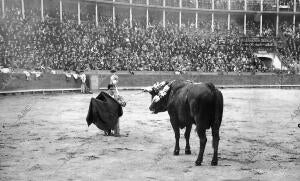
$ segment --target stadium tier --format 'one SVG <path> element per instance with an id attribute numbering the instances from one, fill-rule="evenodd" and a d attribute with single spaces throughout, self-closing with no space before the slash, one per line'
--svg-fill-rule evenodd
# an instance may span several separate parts
<path id="1" fill-rule="evenodd" d="M 24 69 L 58 69 L 67 71 L 84 70 L 89 69 L 108 70 L 113 67 L 119 70 L 137 71 L 141 70 L 156 71 L 177 71 L 183 73 L 187 71 L 214 72 L 222 71 L 231 72 L 267 71 L 285 70 L 291 72 L 297 72 L 299 67 L 300 37 L 300 0 L 145 0 L 0 0 L 0 26 L 0 64 L 1 68 Z"/>

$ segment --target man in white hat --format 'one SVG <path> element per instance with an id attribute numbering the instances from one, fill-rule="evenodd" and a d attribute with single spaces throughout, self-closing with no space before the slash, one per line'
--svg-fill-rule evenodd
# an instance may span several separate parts
<path id="1" fill-rule="evenodd" d="M 114 85 L 116 90 L 117 95 L 119 95 L 118 88 L 117 89 L 118 85 L 117 87 L 118 81 L 118 74 L 117 76 L 116 71 L 114 68 L 110 71 L 112 74 L 110 78 L 110 84 Z"/>
<path id="2" fill-rule="evenodd" d="M 86 76 L 83 70 L 81 72 L 80 70 L 80 75 L 79 76 L 81 80 L 82 84 L 81 82 L 81 93 L 86 93 Z"/>

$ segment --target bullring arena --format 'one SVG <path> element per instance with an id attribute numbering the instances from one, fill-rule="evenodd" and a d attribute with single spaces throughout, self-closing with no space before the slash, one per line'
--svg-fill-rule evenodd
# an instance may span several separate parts
<path id="1" fill-rule="evenodd" d="M 263 88 L 228 88 L 224 85 L 222 91 L 225 103 L 223 121 L 220 134 L 219 157 L 219 165 L 215 167 L 209 165 L 212 157 L 211 136 L 210 130 L 207 131 L 208 139 L 202 166 L 197 167 L 193 165 L 199 149 L 199 138 L 194 130 L 191 134 L 191 155 L 184 155 L 184 140 L 183 131 L 181 131 L 181 151 L 179 156 L 173 156 L 174 141 L 174 135 L 167 112 L 152 115 L 148 108 L 151 102 L 150 94 L 141 92 L 141 87 L 120 87 L 120 93 L 127 101 L 127 106 L 123 109 L 124 113 L 120 120 L 121 137 L 104 136 L 104 132 L 93 125 L 88 128 L 85 120 L 87 113 L 90 99 L 97 96 L 99 90 L 91 94 L 81 94 L 74 92 L 59 93 L 25 94 L 17 93 L 13 96 L 2 96 L 0 101 L 1 107 L 1 180 L 160 180 L 284 180 L 299 180 L 300 176 L 299 172 L 300 166 L 299 158 L 300 138 L 298 125 L 300 119 L 299 110 L 299 89 Z M 174 74 L 169 76 L 175 78 Z M 148 75 L 144 77 L 154 77 Z"/>
<path id="2" fill-rule="evenodd" d="M 300 11 L 300 0 L 0 0 L 0 180 L 135 180 L 187 180 L 254 181 L 259 180 L 300 181 Z M 199 138 L 193 125 L 190 139 L 191 155 L 186 155 L 184 151 L 185 142 L 183 129 L 180 134 L 180 152 L 178 156 L 173 155 L 175 143 L 174 134 L 167 112 L 152 114 L 149 108 L 152 101 L 149 93 L 141 91 L 159 81 L 186 80 L 199 84 L 211 82 L 222 92 L 224 99 L 223 121 L 220 130 L 218 166 L 210 166 L 213 154 L 211 130 L 207 130 L 207 142 L 202 165 L 197 167 L 195 163 L 199 150 Z M 120 119 L 120 136 L 108 136 L 93 124 L 88 127 L 86 119 L 91 99 L 96 97 L 102 91 L 106 91 L 114 71 L 118 78 L 117 87 L 127 104 L 123 109 L 123 115 Z"/>

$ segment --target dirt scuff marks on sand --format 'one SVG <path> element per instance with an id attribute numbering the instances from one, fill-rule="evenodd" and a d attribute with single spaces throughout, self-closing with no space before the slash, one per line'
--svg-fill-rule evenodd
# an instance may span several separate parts
<path id="1" fill-rule="evenodd" d="M 88 127 L 85 120 L 90 99 L 98 94 L 68 94 L 51 96 L 46 95 L 7 97 L 1 99 L 0 106 L 0 137 L 0 180 L 131 180 L 200 180 L 252 180 L 287 180 L 296 181 L 300 180 L 300 162 L 299 158 L 300 136 L 297 125 L 295 120 L 291 120 L 291 113 L 300 105 L 299 90 L 255 89 L 222 89 L 225 103 L 223 120 L 220 132 L 219 159 L 219 165 L 213 168 L 210 164 L 213 153 L 211 135 L 211 131 L 207 130 L 207 143 L 202 166 L 196 168 L 195 163 L 199 149 L 199 139 L 195 131 L 191 131 L 191 155 L 184 155 L 185 142 L 183 129 L 181 131 L 180 146 L 181 150 L 178 156 L 172 155 L 175 144 L 174 134 L 167 113 L 151 114 L 148 108 L 150 104 L 150 94 L 137 94 L 137 91 L 119 91 L 125 99 L 132 100 L 132 94 L 136 94 L 134 99 L 128 103 L 120 120 L 121 137 L 104 136 L 104 132 L 92 125 Z M 19 121 L 18 114 L 26 108 L 28 102 L 31 107 Z M 30 103 L 34 100 L 34 104 Z"/>

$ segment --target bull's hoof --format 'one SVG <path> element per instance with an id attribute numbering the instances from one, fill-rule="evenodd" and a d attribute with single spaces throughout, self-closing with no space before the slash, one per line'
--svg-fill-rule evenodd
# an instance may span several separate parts
<path id="1" fill-rule="evenodd" d="M 104 134 L 106 136 L 112 136 L 114 135 L 110 132 L 112 131 L 105 131 Z"/>
<path id="2" fill-rule="evenodd" d="M 192 154 L 191 153 L 191 150 L 185 150 L 185 154 L 188 155 Z"/>
<path id="3" fill-rule="evenodd" d="M 174 155 L 179 155 L 179 150 L 174 150 L 174 154 L 173 152 Z"/>
<path id="4" fill-rule="evenodd" d="M 213 161 L 215 160 L 211 161 L 211 166 L 217 166 L 218 165 L 218 161 Z"/>
<path id="5" fill-rule="evenodd" d="M 202 161 L 198 160 L 196 160 L 195 165 L 197 166 L 201 166 Z"/>

